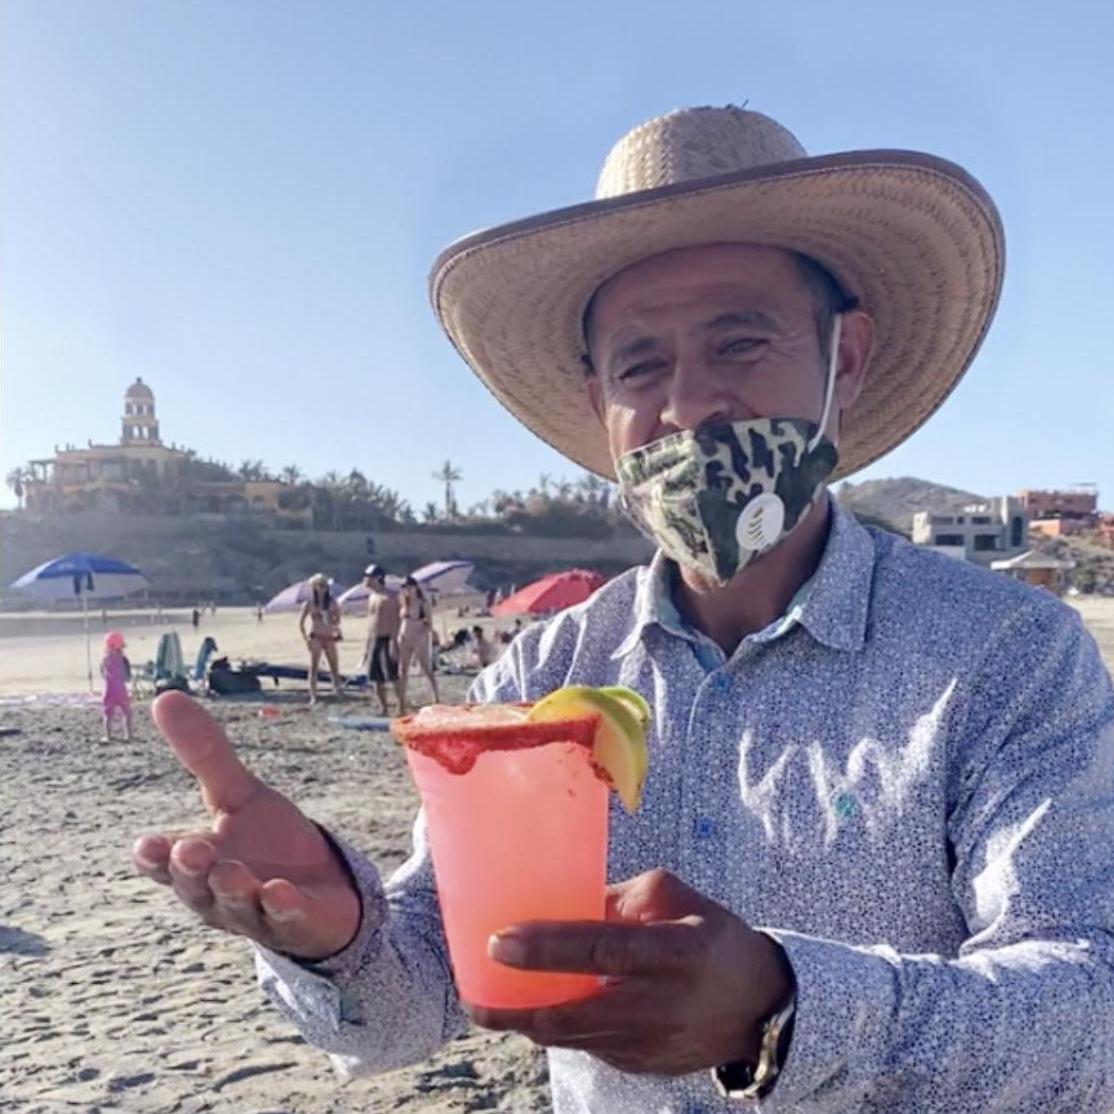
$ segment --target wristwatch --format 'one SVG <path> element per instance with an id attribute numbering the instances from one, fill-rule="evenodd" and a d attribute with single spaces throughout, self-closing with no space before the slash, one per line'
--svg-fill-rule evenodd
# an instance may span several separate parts
<path id="1" fill-rule="evenodd" d="M 761 1023 L 757 1065 L 741 1060 L 712 1068 L 713 1079 L 720 1095 L 730 1101 L 753 1102 L 769 1094 L 783 1065 L 791 1038 L 796 1009 L 795 993 L 786 1005 L 770 1015 Z"/>

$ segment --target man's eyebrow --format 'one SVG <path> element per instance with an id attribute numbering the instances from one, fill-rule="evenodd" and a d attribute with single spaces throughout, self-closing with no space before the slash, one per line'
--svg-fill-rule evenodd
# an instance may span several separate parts
<path id="1" fill-rule="evenodd" d="M 643 336 L 620 346 L 609 354 L 607 364 L 614 365 L 635 357 L 647 354 L 657 350 L 659 342 L 653 337 Z"/>
<path id="2" fill-rule="evenodd" d="M 772 316 L 760 310 L 749 311 L 729 311 L 719 315 L 705 323 L 704 327 L 709 330 L 730 327 L 758 327 L 773 330 L 778 328 L 778 323 Z"/>
<path id="3" fill-rule="evenodd" d="M 737 327 L 757 327 L 772 331 L 779 329 L 779 324 L 774 317 L 760 310 L 727 311 L 704 323 L 703 328 L 709 331 L 722 328 Z M 660 340 L 651 336 L 641 336 L 620 346 L 608 354 L 607 364 L 613 366 L 634 358 L 652 353 L 658 349 Z"/>

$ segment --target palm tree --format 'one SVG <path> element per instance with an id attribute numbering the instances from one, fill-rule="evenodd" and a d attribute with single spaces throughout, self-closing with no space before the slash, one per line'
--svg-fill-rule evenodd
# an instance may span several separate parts
<path id="1" fill-rule="evenodd" d="M 303 477 L 301 470 L 297 465 L 290 464 L 281 468 L 281 475 L 283 482 L 292 485 L 297 485 L 302 481 Z"/>
<path id="2" fill-rule="evenodd" d="M 598 504 L 603 502 L 603 496 L 607 486 L 604 480 L 593 473 L 585 473 L 578 484 L 590 503 Z"/>
<path id="3" fill-rule="evenodd" d="M 16 467 L 7 474 L 6 481 L 7 485 L 16 497 L 19 509 L 23 510 L 23 501 L 26 481 L 30 478 L 29 473 L 21 467 Z"/>
<path id="4" fill-rule="evenodd" d="M 366 499 L 369 494 L 369 485 L 366 477 L 358 468 L 352 468 L 349 474 L 343 482 L 343 486 L 350 495 L 357 499 Z"/>
<path id="5" fill-rule="evenodd" d="M 552 477 L 546 473 L 539 474 L 538 487 L 538 491 L 545 497 L 548 493 L 548 489 L 552 481 Z"/>
<path id="6" fill-rule="evenodd" d="M 398 492 L 385 486 L 372 482 L 369 486 L 367 498 L 369 503 L 381 512 L 385 517 L 396 522 L 400 520 L 402 509 L 405 504 Z"/>
<path id="7" fill-rule="evenodd" d="M 427 502 L 422 513 L 423 521 L 428 524 L 434 523 L 438 520 L 439 512 L 435 503 L 431 502 Z"/>
<path id="8" fill-rule="evenodd" d="M 462 480 L 462 472 L 447 459 L 438 471 L 432 474 L 432 478 L 444 484 L 445 490 L 445 519 L 450 519 L 455 516 L 456 506 L 453 488 L 454 484 Z"/>
<path id="9" fill-rule="evenodd" d="M 264 466 L 262 460 L 256 460 L 246 459 L 241 462 L 237 471 L 239 478 L 246 482 L 258 481 L 264 478 L 265 472 Z"/>

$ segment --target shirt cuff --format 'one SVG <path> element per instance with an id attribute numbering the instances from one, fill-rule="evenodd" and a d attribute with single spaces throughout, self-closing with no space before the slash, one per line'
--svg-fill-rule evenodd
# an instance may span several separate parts
<path id="1" fill-rule="evenodd" d="M 273 969 L 292 982 L 321 980 L 343 982 L 352 979 L 363 965 L 367 955 L 377 944 L 380 931 L 387 918 L 386 898 L 378 871 L 368 858 L 342 839 L 320 827 L 321 832 L 342 858 L 349 871 L 359 897 L 361 912 L 360 924 L 354 938 L 341 950 L 323 959 L 309 960 L 254 944 L 256 950 Z"/>
<path id="2" fill-rule="evenodd" d="M 764 1114 L 814 1109 L 809 1103 L 838 1092 L 841 1108 L 855 1108 L 871 1090 L 876 1068 L 888 1040 L 897 1004 L 897 953 L 886 947 L 858 948 L 847 944 L 775 929 L 760 929 L 781 945 L 793 970 L 796 983 L 796 1009 L 793 1036 L 773 1090 L 760 1106 Z"/>

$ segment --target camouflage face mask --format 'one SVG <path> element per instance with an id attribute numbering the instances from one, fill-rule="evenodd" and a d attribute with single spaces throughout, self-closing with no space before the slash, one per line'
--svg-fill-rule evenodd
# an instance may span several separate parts
<path id="1" fill-rule="evenodd" d="M 715 424 L 679 432 L 621 456 L 616 462 L 620 504 L 634 524 L 671 559 L 691 568 L 719 586 L 725 585 L 758 555 L 774 546 L 796 527 L 819 497 L 839 458 L 835 445 L 823 435 L 833 402 L 842 331 L 842 314 L 835 314 L 832 321 L 823 404 L 818 424 L 795 418 L 767 418 Z"/>
<path id="2" fill-rule="evenodd" d="M 722 587 L 760 553 L 779 543 L 799 522 L 817 500 L 837 461 L 837 450 L 814 423 L 793 419 L 756 419 L 703 427 L 674 434 L 622 456 L 617 462 L 620 504 L 635 525 L 672 559 L 695 570 Z"/>

